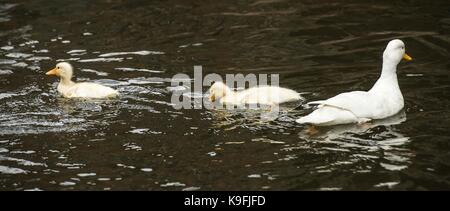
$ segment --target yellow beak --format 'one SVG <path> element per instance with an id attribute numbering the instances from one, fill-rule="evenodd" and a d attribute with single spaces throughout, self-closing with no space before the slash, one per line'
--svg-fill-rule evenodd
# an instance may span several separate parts
<path id="1" fill-rule="evenodd" d="M 58 70 L 55 66 L 55 68 L 47 72 L 46 71 L 46 75 L 54 75 L 58 76 L 59 74 L 59 68 Z"/>
<path id="2" fill-rule="evenodd" d="M 215 95 L 211 95 L 210 94 L 209 99 L 211 102 L 215 102 Z"/>
<path id="3" fill-rule="evenodd" d="M 411 61 L 412 60 L 412 56 L 411 58 L 408 54 L 405 53 L 403 56 L 403 60 L 404 59 L 408 61 Z"/>

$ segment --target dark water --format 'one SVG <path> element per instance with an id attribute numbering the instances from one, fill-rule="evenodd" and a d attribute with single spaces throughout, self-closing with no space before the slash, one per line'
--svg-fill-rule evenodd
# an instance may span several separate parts
<path id="1" fill-rule="evenodd" d="M 79 1 L 7 0 L 0 3 L 0 190 L 390 190 L 450 190 L 449 74 L 450 64 L 450 1 L 437 1 L 329 1 L 325 0 L 301 1 L 266 0 L 244 1 L 197 1 L 193 3 L 180 0 L 154 1 Z M 193 65 L 203 65 L 203 73 L 256 73 L 280 73 L 280 85 L 302 92 L 308 101 L 326 98 L 345 91 L 369 89 L 379 76 L 382 50 L 390 39 L 401 38 L 415 61 L 399 65 L 399 81 L 405 100 L 405 110 L 397 116 L 365 126 L 342 126 L 320 129 L 318 136 L 306 136 L 304 126 L 296 124 L 293 120 L 311 111 L 302 107 L 282 111 L 282 115 L 274 121 L 265 121 L 259 118 L 258 111 L 175 110 L 171 105 L 171 77 L 179 72 L 193 76 Z M 121 99 L 105 101 L 82 101 L 62 99 L 56 93 L 57 79 L 43 75 L 60 60 L 69 60 L 75 67 L 76 81 L 95 81 L 113 86 L 122 93 Z"/>

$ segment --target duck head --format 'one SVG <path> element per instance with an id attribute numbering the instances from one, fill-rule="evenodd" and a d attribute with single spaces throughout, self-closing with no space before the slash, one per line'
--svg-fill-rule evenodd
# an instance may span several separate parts
<path id="1" fill-rule="evenodd" d="M 383 54 L 383 62 L 389 64 L 397 66 L 396 65 L 403 59 L 408 60 L 406 61 L 411 61 L 412 59 L 409 55 L 405 53 L 405 46 L 404 42 L 398 39 L 396 39 L 389 42 Z"/>
<path id="2" fill-rule="evenodd" d="M 216 100 L 221 98 L 232 93 L 233 92 L 227 85 L 220 81 L 216 82 L 214 82 L 214 83 L 209 90 L 209 99 L 211 102 L 215 102 Z"/>
<path id="3" fill-rule="evenodd" d="M 65 62 L 61 62 L 57 64 L 55 68 L 47 72 L 46 71 L 46 75 L 54 75 L 59 77 L 63 80 L 70 80 L 72 77 L 73 73 L 73 69 L 71 65 L 69 63 Z"/>

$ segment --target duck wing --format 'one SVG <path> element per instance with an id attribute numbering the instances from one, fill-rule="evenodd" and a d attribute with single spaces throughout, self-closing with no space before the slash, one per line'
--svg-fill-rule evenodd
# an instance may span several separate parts
<path id="1" fill-rule="evenodd" d="M 312 105 L 317 104 L 321 107 L 324 106 L 330 106 L 349 111 L 353 113 L 356 117 L 361 118 L 373 118 L 376 111 L 380 110 L 380 101 L 376 99 L 373 95 L 367 92 L 363 91 L 355 91 L 351 92 L 348 92 L 340 94 L 326 100 L 316 101 L 307 103 Z"/>
<path id="2" fill-rule="evenodd" d="M 85 83 L 80 83 L 75 85 L 70 91 L 68 94 L 72 97 L 87 98 L 102 98 L 113 97 L 119 94 L 118 93 L 117 91 L 109 87 L 104 86 L 99 84 L 84 82 Z"/>
<path id="3" fill-rule="evenodd" d="M 243 91 L 238 92 L 238 96 L 242 102 L 250 104 L 254 103 L 261 104 L 280 104 L 286 102 L 301 100 L 303 99 L 300 94 L 293 90 L 274 86 L 261 86 L 257 87 L 253 87 Z"/>

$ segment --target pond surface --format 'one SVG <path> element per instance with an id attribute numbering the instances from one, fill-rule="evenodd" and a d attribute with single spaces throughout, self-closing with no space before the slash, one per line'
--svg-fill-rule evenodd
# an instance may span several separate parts
<path id="1" fill-rule="evenodd" d="M 322 0 L 300 1 L 269 0 L 237 1 L 199 1 L 195 3 L 179 0 L 155 1 L 127 1 L 89 0 L 47 1 L 1 0 L 0 5 L 0 190 L 391 190 L 450 190 L 450 91 L 450 5 L 450 1 L 336 1 Z M 193 77 L 194 65 L 202 65 L 204 74 L 279 74 L 280 85 L 301 92 L 307 101 L 327 98 L 346 91 L 370 89 L 380 74 L 381 55 L 388 41 L 395 38 L 402 39 L 414 61 L 399 64 L 399 83 L 405 99 L 405 110 L 394 117 L 362 126 L 346 125 L 320 129 L 318 134 L 309 137 L 305 132 L 306 127 L 295 123 L 295 119 L 312 111 L 303 105 L 284 109 L 276 120 L 263 120 L 257 111 L 235 111 L 200 109 L 174 109 L 171 103 L 173 75 L 183 73 Z M 74 64 L 76 81 L 95 81 L 118 89 L 123 94 L 119 99 L 98 101 L 69 100 L 59 97 L 56 90 L 57 78 L 46 76 L 45 72 L 64 60 Z"/>

